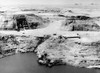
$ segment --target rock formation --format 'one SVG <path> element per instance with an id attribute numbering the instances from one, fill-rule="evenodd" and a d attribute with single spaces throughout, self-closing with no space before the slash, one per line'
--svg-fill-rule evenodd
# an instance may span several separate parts
<path id="1" fill-rule="evenodd" d="M 100 56 L 99 58 L 100 52 L 100 41 L 92 42 L 87 42 L 89 43 L 83 42 L 82 43 L 81 38 L 69 38 L 61 36 L 57 36 L 59 37 L 52 37 L 47 40 L 40 45 L 38 46 L 37 50 L 37 54 L 39 58 L 38 61 L 41 64 L 43 64 L 50 67 L 55 65 L 59 65 L 60 63 L 60 65 L 67 64 L 79 67 L 83 67 L 87 68 L 91 66 L 96 66 L 98 67 L 100 63 Z M 81 41 L 78 41 L 79 40 Z"/>
<path id="2" fill-rule="evenodd" d="M 57 65 L 63 65 L 67 64 L 78 67 L 83 67 L 87 68 L 98 67 L 100 68 L 100 39 L 98 38 L 95 39 L 94 33 L 92 34 L 94 38 L 90 39 L 92 37 L 90 36 L 89 38 L 85 37 L 84 36 L 83 32 L 81 33 L 81 37 L 79 32 L 75 33 L 75 37 L 73 31 L 96 31 L 100 31 L 100 26 L 99 22 L 97 23 L 96 21 L 100 21 L 100 17 L 92 17 L 85 15 L 73 15 L 75 14 L 72 10 L 66 11 L 70 13 L 70 15 L 66 16 L 68 14 L 64 15 L 62 14 L 64 13 L 58 10 L 57 11 L 53 10 L 40 10 L 42 11 L 37 10 L 39 15 L 31 13 L 27 13 L 28 10 L 27 9 L 20 13 L 13 13 L 10 15 L 3 13 L 0 16 L 0 30 L 11 30 L 9 35 L 6 31 L 3 32 L 8 34 L 1 34 L 0 35 L 0 58 L 1 58 L 18 53 L 34 52 L 37 55 L 39 64 L 44 65 L 51 67 Z M 49 25 L 46 29 L 45 27 L 49 24 Z M 13 35 L 12 29 L 15 33 Z M 27 30 L 27 29 L 32 29 L 28 31 Z M 38 29 L 39 30 L 32 30 L 34 29 Z M 67 33 L 66 31 L 62 31 L 63 30 L 67 30 Z M 63 23 L 64 19 L 66 21 Z M 20 32 L 18 32 L 14 31 L 16 30 Z M 24 31 L 19 31 L 21 30 L 26 30 Z M 88 36 L 91 34 L 89 32 Z M 40 28 L 45 28 L 43 29 L 39 29 Z M 2 31 L 0 32 L 1 33 L 2 33 Z M 27 12 L 24 12 L 25 11 Z M 42 14 L 43 13 L 45 14 Z M 61 30 L 60 29 L 61 27 Z"/>
<path id="3" fill-rule="evenodd" d="M 14 14 L 10 15 L 4 14 L 5 15 L 1 15 L 0 22 L 0 29 L 3 30 L 19 30 L 17 31 L 27 29 L 33 29 L 42 28 L 46 26 L 45 23 L 47 22 L 46 18 L 45 20 L 41 17 L 38 16 L 34 14 Z"/>
<path id="4" fill-rule="evenodd" d="M 95 24 L 96 19 L 94 18 L 93 18 L 86 16 L 68 16 L 67 18 L 66 16 L 66 21 L 65 22 L 62 26 L 62 30 L 73 31 L 100 31 L 100 27 L 96 22 Z"/>

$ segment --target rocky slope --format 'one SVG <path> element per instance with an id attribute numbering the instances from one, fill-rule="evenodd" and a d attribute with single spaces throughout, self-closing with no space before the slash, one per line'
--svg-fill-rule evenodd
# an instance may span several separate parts
<path id="1" fill-rule="evenodd" d="M 56 36 L 58 37 L 52 37 L 47 40 L 40 45 L 38 47 L 36 51 L 37 53 L 38 58 L 39 56 L 38 62 L 41 64 L 43 64 L 50 67 L 55 65 L 59 65 L 60 63 L 60 65 L 67 64 L 79 67 L 83 67 L 88 68 L 91 66 L 96 66 L 98 67 L 100 63 L 100 41 L 92 42 L 82 42 L 80 37 L 75 37 L 77 38 L 73 37 L 69 38 L 61 36 Z"/>
<path id="2" fill-rule="evenodd" d="M 30 36 L 20 35 L 10 35 L 0 34 L 0 58 L 1 58 L 11 55 L 18 53 L 35 52 L 34 51 L 38 46 L 39 45 L 51 36 L 46 35 L 41 37 Z"/>

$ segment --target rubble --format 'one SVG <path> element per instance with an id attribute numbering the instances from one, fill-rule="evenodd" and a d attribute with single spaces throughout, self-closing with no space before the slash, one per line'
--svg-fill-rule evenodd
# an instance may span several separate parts
<path id="1" fill-rule="evenodd" d="M 20 37 L 16 37 L 16 38 L 19 43 L 16 50 L 16 53 L 21 52 L 25 53 L 26 52 L 33 52 L 35 48 L 38 44 L 39 40 L 38 41 L 36 37 L 24 36 L 18 36 Z"/>
<path id="2" fill-rule="evenodd" d="M 36 36 L 32 36 L 18 35 L 9 35 L 1 34 L 0 37 L 0 58 L 2 58 L 8 56 L 13 55 L 17 53 L 24 53 L 31 52 L 35 52 L 35 51 L 38 46 L 39 45 L 50 37 L 49 35 L 45 35 L 40 37 Z"/>
<path id="3" fill-rule="evenodd" d="M 16 41 L 15 37 L 11 35 L 12 36 L 8 36 L 4 35 L 6 36 L 0 36 L 0 49 L 1 55 L 0 53 L 1 57 L 0 58 L 10 55 L 16 54 L 15 53 L 15 49 L 16 51 L 18 42 Z"/>
<path id="4" fill-rule="evenodd" d="M 23 52 L 34 51 L 35 47 L 37 46 L 38 40 L 37 41 L 35 37 L 34 37 L 30 39 L 30 37 L 28 37 L 24 36 L 26 37 L 20 36 L 6 35 L 2 35 L 4 36 L 0 36 L 0 58 L 7 56 L 12 55 L 19 52 Z"/>

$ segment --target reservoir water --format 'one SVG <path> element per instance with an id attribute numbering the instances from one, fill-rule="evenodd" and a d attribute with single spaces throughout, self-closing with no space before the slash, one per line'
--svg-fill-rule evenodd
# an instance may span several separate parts
<path id="1" fill-rule="evenodd" d="M 37 60 L 37 56 L 33 53 L 26 53 L 24 54 L 18 54 L 11 56 L 0 59 L 0 73 L 100 73 L 100 71 L 98 70 L 90 69 L 80 68 L 69 66 L 68 65 L 64 66 L 63 65 L 61 66 L 55 66 L 51 68 L 50 68 L 43 66 L 38 65 L 37 61 L 35 60 Z"/>

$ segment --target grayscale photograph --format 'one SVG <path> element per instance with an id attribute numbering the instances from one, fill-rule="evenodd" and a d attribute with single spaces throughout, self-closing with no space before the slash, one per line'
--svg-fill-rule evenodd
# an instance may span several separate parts
<path id="1" fill-rule="evenodd" d="M 100 0 L 0 0 L 0 73 L 100 73 Z"/>

